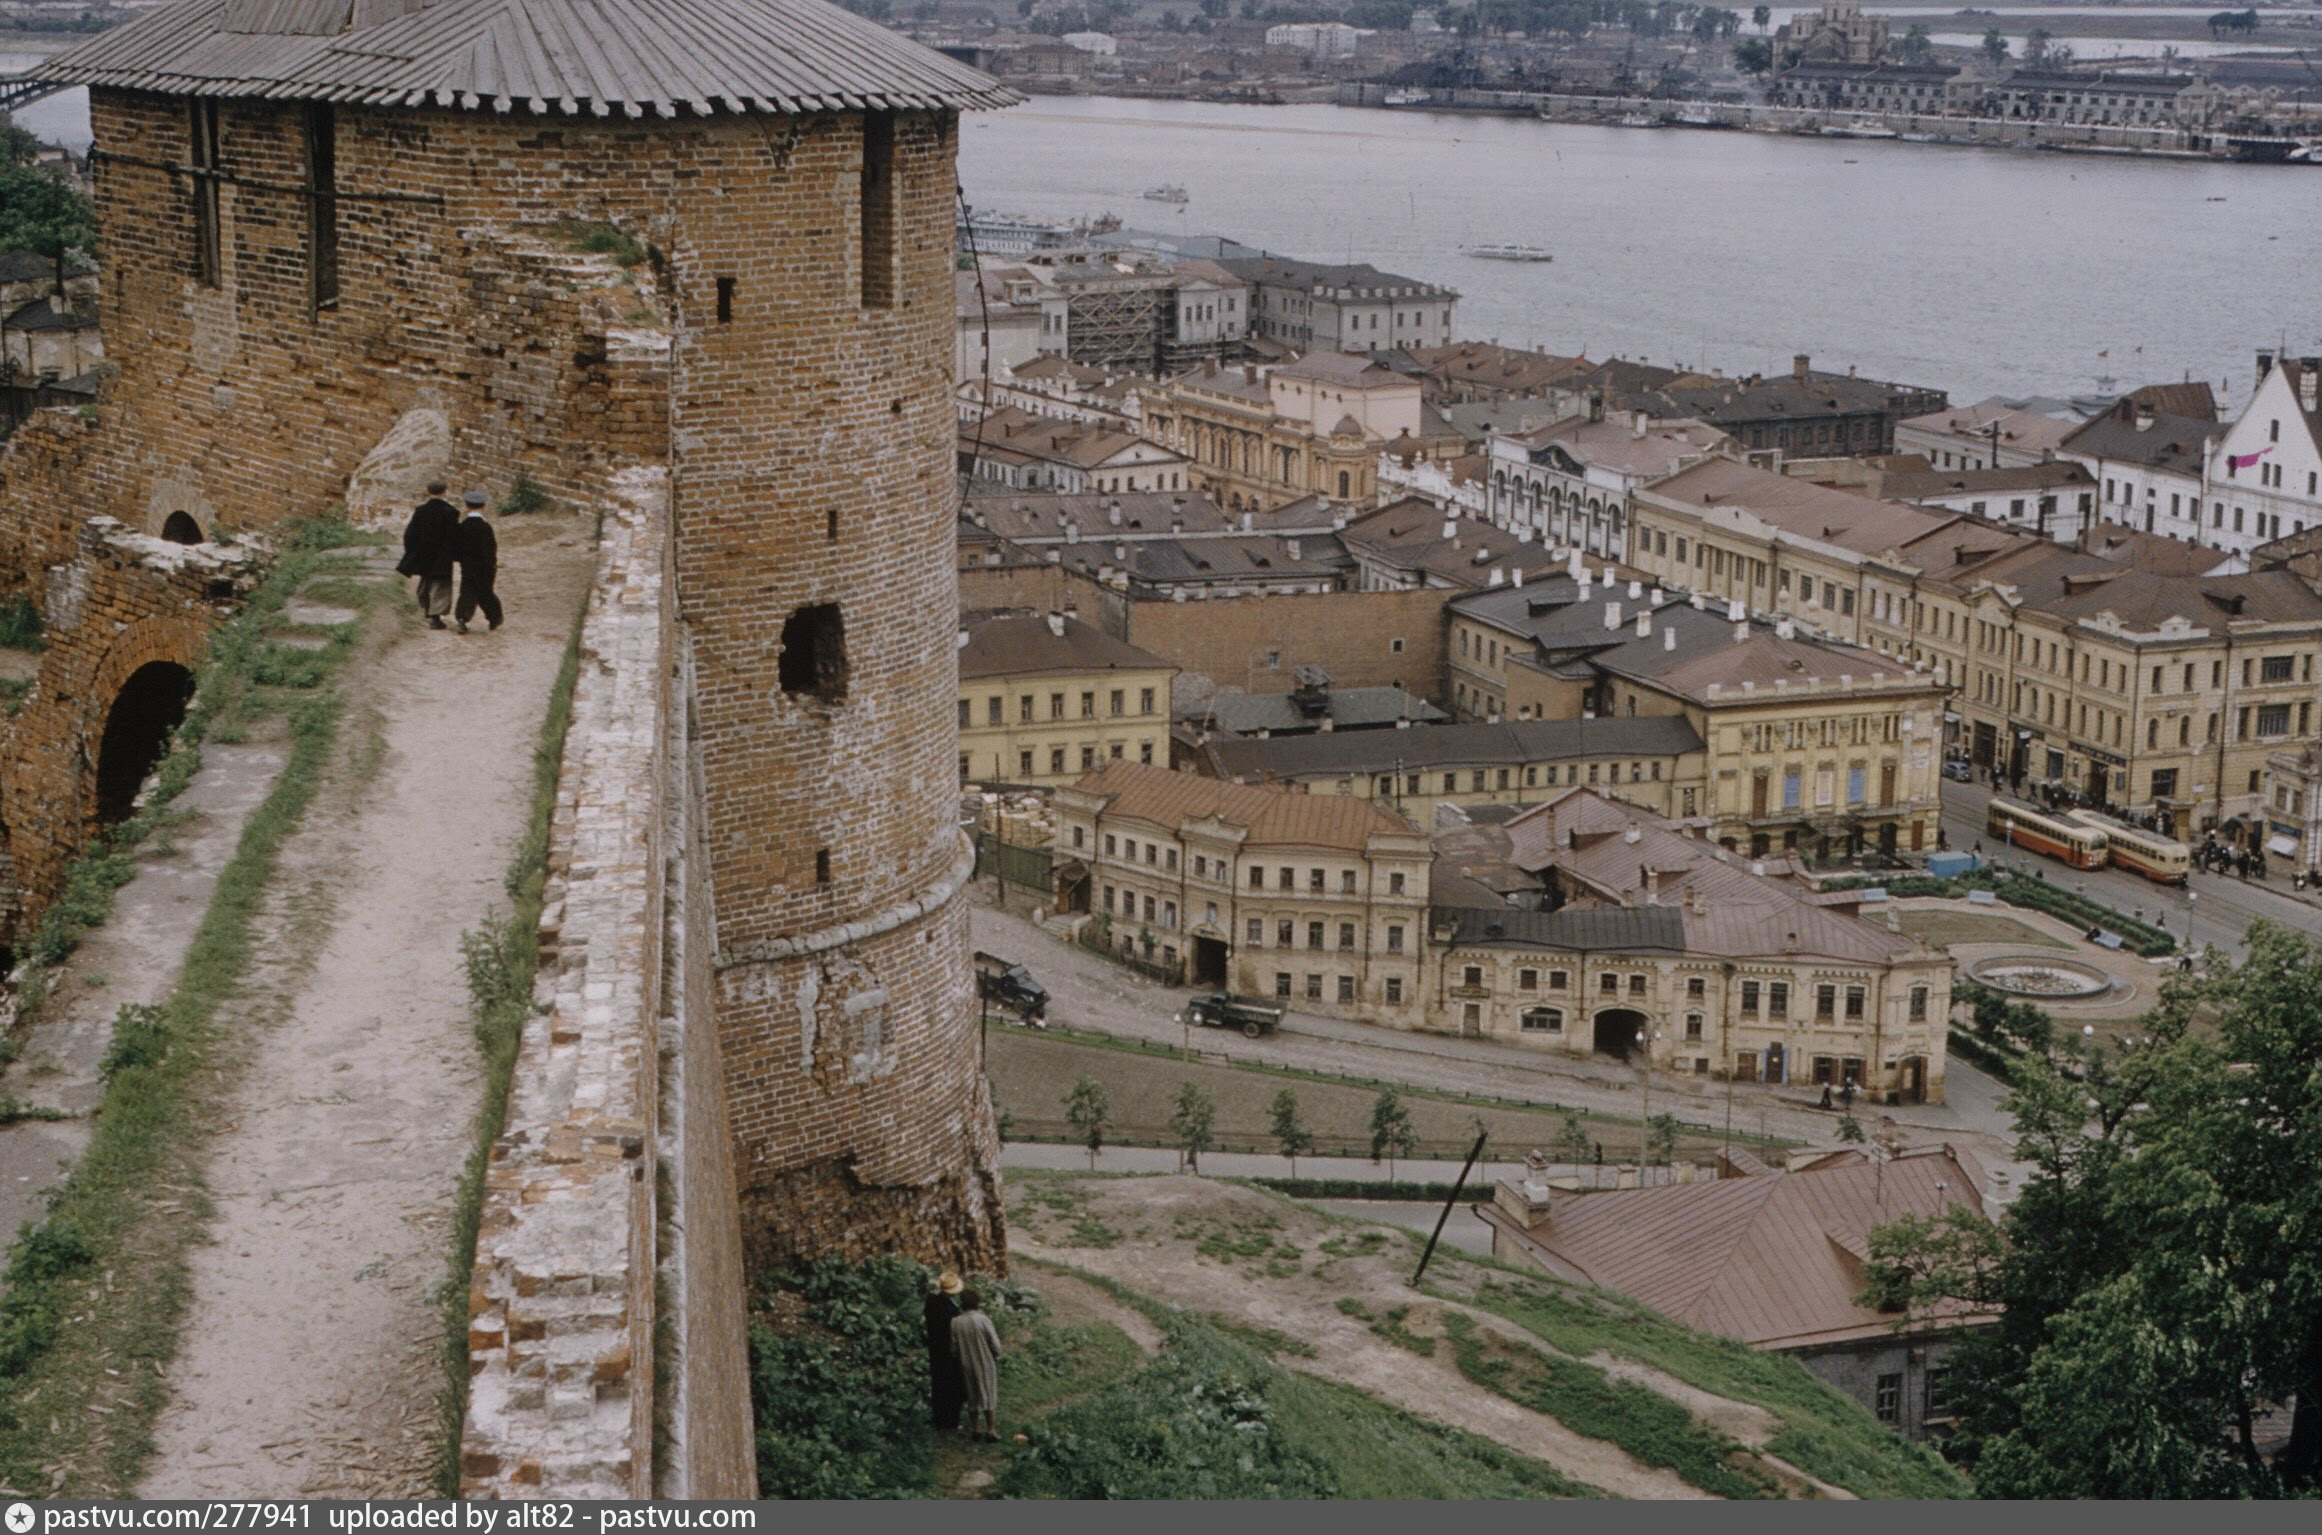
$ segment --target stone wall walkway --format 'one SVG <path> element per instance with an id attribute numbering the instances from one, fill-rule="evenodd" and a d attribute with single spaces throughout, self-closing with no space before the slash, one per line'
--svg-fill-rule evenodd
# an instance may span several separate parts
<path id="1" fill-rule="evenodd" d="M 571 624 L 594 567 L 584 528 L 573 518 L 502 521 L 503 630 L 463 635 L 409 626 L 389 648 L 349 671 L 340 763 L 285 855 L 271 894 L 262 962 L 242 1011 L 248 1054 L 229 1089 L 208 1182 L 216 1205 L 212 1244 L 192 1256 L 193 1293 L 141 1497 L 419 1496 L 431 1490 L 442 1370 L 439 1292 L 445 1278 L 452 1207 L 482 1077 L 461 958 L 460 935 L 508 904 L 501 884 L 533 803 L 533 748 Z"/>

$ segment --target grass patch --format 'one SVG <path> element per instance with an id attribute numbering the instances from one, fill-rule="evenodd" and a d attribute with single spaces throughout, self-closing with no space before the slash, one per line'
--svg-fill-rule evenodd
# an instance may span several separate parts
<path id="1" fill-rule="evenodd" d="M 1978 943 L 2015 944 L 2064 950 L 2071 946 L 2012 919 L 1969 912 L 1956 912 L 1921 908 L 1899 911 L 1896 919 L 1902 931 L 1933 948 L 1946 949 L 1953 945 Z"/>
<path id="2" fill-rule="evenodd" d="M 1288 1355 L 1301 1358 L 1317 1358 L 1319 1353 L 1315 1346 L 1304 1340 L 1264 1325 L 1242 1321 L 1214 1312 L 1204 1314 L 1204 1320 L 1219 1333 L 1270 1359 Z"/>
<path id="3" fill-rule="evenodd" d="M 37 1224 L 28 1224 L 10 1252 L 0 1347 L 0 1485 L 53 1496 L 121 1496 L 132 1486 L 145 1457 L 189 1290 L 186 1255 L 210 1213 L 200 1189 L 200 1166 L 212 1128 L 205 1094 L 220 1056 L 217 1012 L 237 991 L 253 957 L 257 922 L 282 849 L 318 793 L 336 737 L 340 700 L 319 690 L 288 709 L 290 758 L 266 800 L 249 818 L 186 956 L 181 977 L 165 1003 L 132 1021 L 135 1041 L 114 1051 L 89 1146 Z M 35 1001 L 48 973 L 104 916 L 131 872 L 130 850 L 157 825 L 198 768 L 201 741 L 229 713 L 249 711 L 250 676 L 264 626 L 300 583 L 358 537 L 342 524 L 300 524 L 281 559 L 241 614 L 215 632 L 189 708 L 141 814 L 113 830 L 72 867 L 65 895 L 45 916 L 30 945 Z"/>
<path id="4" fill-rule="evenodd" d="M 1511 1346 L 1478 1332 L 1471 1318 L 1456 1312 L 1446 1315 L 1446 1328 L 1460 1372 L 1469 1380 L 1519 1404 L 1552 1417 L 1574 1431 L 1615 1444 L 1641 1463 L 1667 1468 L 1697 1489 L 1725 1498 L 1779 1497 L 1779 1483 L 1737 1442 L 1699 1422 L 1685 1406 L 1644 1387 L 1610 1377 L 1596 1366 L 1530 1348 Z"/>
<path id="5" fill-rule="evenodd" d="M 1603 1497 L 1603 1493 L 1547 1464 L 1516 1453 L 1478 1435 L 1421 1418 L 1345 1386 L 1289 1371 L 1270 1395 L 1278 1431 L 1331 1468 L 1337 1483 L 1336 1497 L 1349 1500 L 1499 1500 Z"/>
<path id="6" fill-rule="evenodd" d="M 520 470 L 510 489 L 494 508 L 496 514 L 502 516 L 528 515 L 549 510 L 555 504 L 548 491 L 527 473 Z"/>
<path id="7" fill-rule="evenodd" d="M 1436 1338 L 1413 1333 L 1404 1324 L 1411 1308 L 1406 1305 L 1399 1305 L 1387 1309 L 1383 1316 L 1371 1323 L 1369 1331 L 1390 1343 L 1422 1357 L 1432 1358 L 1436 1350 Z"/>
<path id="8" fill-rule="evenodd" d="M 530 1014 L 538 957 L 538 931 L 550 831 L 578 674 L 585 605 L 574 621 L 534 751 L 534 798 L 525 834 L 503 882 L 513 908 L 507 917 L 490 916 L 482 929 L 462 935 L 473 1008 L 473 1033 L 484 1059 L 484 1094 L 472 1126 L 473 1140 L 455 1199 L 452 1240 L 440 1292 L 445 1382 L 439 1397 L 437 1488 L 446 1499 L 458 1496 L 460 1443 L 469 1392 L 468 1300 L 490 1150 L 505 1127 L 508 1097 L 525 1020 Z"/>
<path id="9" fill-rule="evenodd" d="M 1765 1448 L 1816 1477 L 1867 1498 L 1942 1498 L 1968 1496 L 1966 1481 L 1929 1448 L 1901 1439 L 1875 1420 L 1862 1405 L 1809 1374 L 1792 1359 L 1690 1329 L 1617 1296 L 1514 1278 L 1491 1278 L 1478 1285 L 1469 1303 L 1512 1321 L 1563 1353 L 1581 1356 L 1603 1353 L 1636 1361 L 1708 1392 L 1768 1409 L 1785 1424 Z"/>
<path id="10" fill-rule="evenodd" d="M 640 265 L 648 259 L 648 249 L 644 244 L 609 222 L 566 218 L 550 226 L 553 235 L 577 251 L 611 256 L 624 269 Z"/>

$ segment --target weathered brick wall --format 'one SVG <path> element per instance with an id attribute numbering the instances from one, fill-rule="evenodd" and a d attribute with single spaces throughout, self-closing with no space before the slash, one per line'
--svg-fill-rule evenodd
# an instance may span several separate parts
<path id="1" fill-rule="evenodd" d="M 1085 575 L 1056 566 L 1040 565 L 999 567 L 963 566 L 959 574 L 961 612 L 1014 608 L 1038 612 L 1075 610 L 1081 621 L 1126 640 L 1132 601 L 1126 594 L 1106 588 Z"/>
<path id="2" fill-rule="evenodd" d="M 194 671 L 206 653 L 209 630 L 244 601 L 258 577 L 259 551 L 247 547 L 179 546 L 132 531 L 106 517 L 80 523 L 72 552 L 40 573 L 34 589 L 47 623 L 47 643 L 38 676 L 15 717 L 0 723 L 0 838 L 17 888 L 0 895 L 0 907 L 14 907 L 19 923 L 33 922 L 61 889 L 66 868 L 82 851 L 97 820 L 96 773 L 104 731 L 121 688 L 143 666 L 160 662 Z"/>
<path id="3" fill-rule="evenodd" d="M 1321 665 L 1339 687 L 1396 685 L 1422 697 L 1435 697 L 1443 687 L 1446 632 L 1444 604 L 1461 593 L 1448 588 L 1406 591 L 1275 595 L 1180 603 L 1134 603 L 1129 607 L 1127 641 L 1176 663 L 1184 672 L 1205 674 L 1219 687 L 1237 686 L 1254 693 L 1283 693 L 1294 689 L 1296 666 Z"/>

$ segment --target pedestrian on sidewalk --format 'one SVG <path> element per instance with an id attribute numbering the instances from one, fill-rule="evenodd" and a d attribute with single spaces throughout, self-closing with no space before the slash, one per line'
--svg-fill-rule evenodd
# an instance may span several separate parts
<path id="1" fill-rule="evenodd" d="M 983 1310 L 979 1293 L 972 1288 L 963 1289 L 958 1298 L 961 1313 L 951 1321 L 951 1339 L 963 1383 L 965 1404 L 971 1435 L 980 1421 L 983 1439 L 996 1443 L 999 1438 L 996 1427 L 997 1375 L 1001 1346 L 995 1325 Z"/>
<path id="2" fill-rule="evenodd" d="M 403 557 L 397 568 L 399 575 L 417 578 L 416 598 L 432 629 L 447 629 L 444 616 L 452 607 L 456 540 L 460 523 L 460 512 L 444 497 L 449 486 L 438 479 L 427 486 L 427 499 L 417 506 L 405 529 Z"/>
<path id="3" fill-rule="evenodd" d="M 454 549 L 460 578 L 455 620 L 460 633 L 469 633 L 469 622 L 480 609 L 491 630 L 497 631 L 504 619 L 503 607 L 495 592 L 497 556 L 496 536 L 485 514 L 487 499 L 482 491 L 470 489 L 465 496 L 467 514 L 458 527 Z"/>
<path id="4" fill-rule="evenodd" d="M 1824 1083 L 1820 1097 L 1819 1107 L 1824 1110 L 1829 1110 L 1833 1108 L 1833 1098 L 1832 1091 L 1829 1085 Z"/>
<path id="5" fill-rule="evenodd" d="M 959 1428 L 965 1390 L 960 1362 L 952 1343 L 952 1323 L 962 1312 L 957 1298 L 964 1288 L 957 1274 L 945 1271 L 939 1278 L 936 1289 L 927 1296 L 922 1313 L 930 1374 L 931 1424 L 938 1432 L 953 1432 Z"/>

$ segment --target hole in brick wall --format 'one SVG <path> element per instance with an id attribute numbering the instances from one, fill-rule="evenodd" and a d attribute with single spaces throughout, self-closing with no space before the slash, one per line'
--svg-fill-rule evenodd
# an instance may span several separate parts
<path id="1" fill-rule="evenodd" d="M 834 541 L 839 537 L 839 513 L 837 509 L 833 508 L 827 512 L 827 530 L 828 538 Z"/>
<path id="2" fill-rule="evenodd" d="M 831 883 L 831 856 L 828 849 L 821 849 L 816 852 L 815 863 L 815 877 L 817 885 L 827 885 Z"/>
<path id="3" fill-rule="evenodd" d="M 901 399 L 897 399 L 891 402 L 891 414 L 899 416 L 903 413 L 904 403 Z"/>
<path id="4" fill-rule="evenodd" d="M 864 114 L 859 221 L 861 277 L 861 304 L 867 308 L 891 308 L 896 303 L 896 263 L 898 238 L 895 177 L 896 123 L 892 113 L 868 112 Z"/>
<path id="5" fill-rule="evenodd" d="M 200 525 L 190 514 L 181 510 L 170 513 L 160 530 L 160 537 L 166 541 L 183 545 L 199 545 L 205 541 Z"/>
<path id="6" fill-rule="evenodd" d="M 732 277 L 718 277 L 717 282 L 717 318 L 719 324 L 730 324 L 733 319 L 737 280 Z"/>
<path id="7" fill-rule="evenodd" d="M 848 678 L 843 621 L 837 604 L 814 604 L 796 610 L 785 623 L 781 637 L 782 649 L 779 662 L 779 684 L 783 692 L 833 703 L 844 701 Z"/>
<path id="8" fill-rule="evenodd" d="M 96 781 L 99 822 L 110 825 L 126 819 L 133 813 L 137 793 L 166 750 L 171 733 L 182 722 L 193 691 L 193 676 L 187 668 L 168 662 L 152 662 L 140 668 L 126 681 L 109 712 L 98 755 Z"/>

